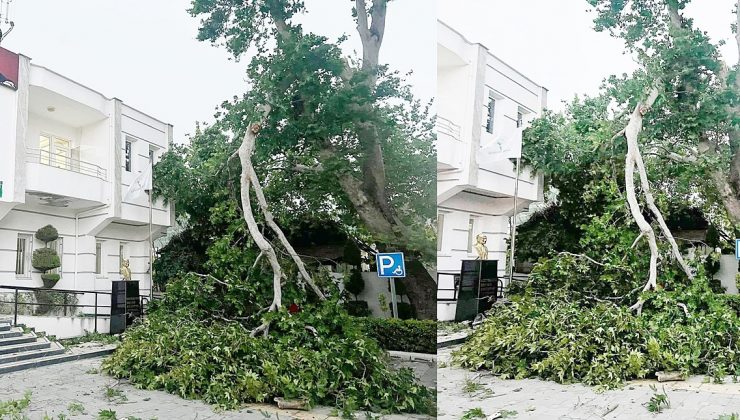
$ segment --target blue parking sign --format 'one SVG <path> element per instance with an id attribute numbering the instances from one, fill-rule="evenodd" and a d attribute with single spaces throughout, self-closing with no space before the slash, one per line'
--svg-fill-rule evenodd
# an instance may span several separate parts
<path id="1" fill-rule="evenodd" d="M 405 269 L 404 256 L 402 252 L 395 252 L 393 253 L 380 253 L 376 254 L 377 272 L 379 277 L 395 277 L 397 278 L 406 276 Z"/>
<path id="2" fill-rule="evenodd" d="M 736 249 L 735 256 L 736 254 L 736 259 L 740 260 L 740 239 L 736 239 Z"/>

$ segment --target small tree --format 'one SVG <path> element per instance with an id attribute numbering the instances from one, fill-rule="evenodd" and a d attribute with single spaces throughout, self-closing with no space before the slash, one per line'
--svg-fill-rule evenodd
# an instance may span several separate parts
<path id="1" fill-rule="evenodd" d="M 44 287 L 52 288 L 60 278 L 60 275 L 56 273 L 48 273 L 48 271 L 60 267 L 61 261 L 56 251 L 48 246 L 50 242 L 57 240 L 59 236 L 57 229 L 50 224 L 41 228 L 36 232 L 35 237 L 45 243 L 44 247 L 34 251 L 32 258 L 32 266 L 36 269 L 42 272 L 41 277 L 44 283 Z"/>
<path id="2" fill-rule="evenodd" d="M 358 296 L 364 289 L 364 280 L 362 277 L 362 273 L 357 269 L 353 269 L 350 275 L 345 282 L 345 289 L 355 297 L 356 301 Z"/>

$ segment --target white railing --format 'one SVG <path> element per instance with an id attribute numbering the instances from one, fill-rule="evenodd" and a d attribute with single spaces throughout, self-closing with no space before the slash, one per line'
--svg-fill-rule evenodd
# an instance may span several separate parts
<path id="1" fill-rule="evenodd" d="M 107 170 L 97 165 L 64 155 L 51 153 L 49 151 L 36 149 L 27 149 L 26 161 L 29 163 L 37 163 L 62 169 L 87 175 L 96 177 L 103 180 L 107 179 Z"/>
<path id="2" fill-rule="evenodd" d="M 436 116 L 435 128 L 438 134 L 444 134 L 448 135 L 452 137 L 456 140 L 460 140 L 461 127 L 450 120 L 440 116 Z"/>

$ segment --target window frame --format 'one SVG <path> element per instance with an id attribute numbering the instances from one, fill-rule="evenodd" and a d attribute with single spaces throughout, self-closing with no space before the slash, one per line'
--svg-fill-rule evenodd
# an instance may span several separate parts
<path id="1" fill-rule="evenodd" d="M 486 123 L 484 126 L 486 133 L 492 134 L 494 129 L 495 123 L 495 117 L 496 103 L 497 99 L 492 95 L 492 92 L 490 92 L 488 97 L 488 101 L 486 105 L 487 110 L 486 113 Z"/>
<path id="2" fill-rule="evenodd" d="M 15 273 L 17 278 L 22 278 L 27 279 L 31 278 L 31 257 L 33 249 L 33 234 L 28 234 L 20 233 L 17 235 L 16 248 L 16 266 Z M 21 240 L 25 240 L 23 248 L 20 248 Z M 18 264 L 22 264 L 21 268 Z M 20 267 L 21 272 L 18 271 Z"/>
<path id="3" fill-rule="evenodd" d="M 72 141 L 68 139 L 48 132 L 42 131 L 39 135 L 39 155 L 40 163 L 50 166 L 69 170 L 72 166 Z M 58 153 L 57 148 L 57 142 L 63 142 L 67 144 L 65 153 Z M 42 138 L 48 139 L 48 150 L 42 147 L 41 142 Z M 43 157 L 43 153 L 47 153 L 47 156 Z M 56 157 L 62 157 L 61 161 Z"/>
<path id="4" fill-rule="evenodd" d="M 131 138 L 127 136 L 124 141 L 124 170 L 127 172 L 133 172 L 133 142 L 134 142 Z"/>
<path id="5" fill-rule="evenodd" d="M 474 234 L 476 222 L 476 218 L 472 216 L 469 217 L 467 233 L 468 231 L 468 238 L 467 251 L 468 253 L 472 253 L 474 248 Z"/>
<path id="6" fill-rule="evenodd" d="M 95 247 L 95 265 L 94 270 L 96 277 L 105 277 L 104 266 L 104 262 L 103 247 L 104 241 L 96 240 Z"/>

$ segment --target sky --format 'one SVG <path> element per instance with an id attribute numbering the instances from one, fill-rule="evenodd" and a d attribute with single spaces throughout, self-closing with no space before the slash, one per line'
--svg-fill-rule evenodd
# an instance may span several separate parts
<path id="1" fill-rule="evenodd" d="M 149 0 L 84 0 L 70 1 L 48 0 L 11 0 L 10 17 L 17 24 L 14 30 L 3 42 L 2 47 L 31 57 L 33 63 L 44 66 L 108 96 L 119 98 L 132 107 L 174 125 L 175 141 L 183 142 L 186 134 L 194 131 L 196 121 L 212 123 L 216 105 L 246 90 L 245 70 L 248 62 L 248 56 L 236 63 L 224 49 L 196 40 L 198 21 L 186 12 L 190 5 L 190 0 L 153 1 Z M 380 59 L 402 73 L 415 72 L 407 79 L 418 98 L 428 102 L 434 96 L 436 64 L 434 4 L 427 0 L 395 0 L 389 4 L 386 31 Z M 344 33 L 351 35 L 346 47 L 346 54 L 361 50 L 351 13 L 352 2 L 345 0 L 305 0 L 308 14 L 300 19 L 306 29 L 335 39 Z"/>
<path id="2" fill-rule="evenodd" d="M 548 88 L 548 108 L 556 110 L 563 110 L 562 100 L 570 101 L 575 95 L 596 94 L 602 81 L 609 75 L 633 71 L 637 66 L 629 55 L 625 55 L 623 43 L 605 33 L 594 32 L 592 21 L 595 15 L 587 11 L 590 5 L 584 0 L 437 0 L 437 18 L 451 26 L 473 42 L 478 42 L 488 47 L 489 51 L 536 82 Z M 698 27 L 708 32 L 713 41 L 723 39 L 728 42 L 721 50 L 724 58 L 731 64 L 737 63 L 737 48 L 730 28 L 734 0 L 694 0 L 686 10 L 685 16 L 693 18 Z"/>

